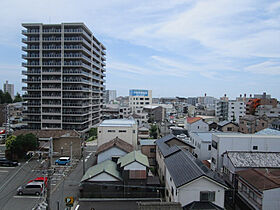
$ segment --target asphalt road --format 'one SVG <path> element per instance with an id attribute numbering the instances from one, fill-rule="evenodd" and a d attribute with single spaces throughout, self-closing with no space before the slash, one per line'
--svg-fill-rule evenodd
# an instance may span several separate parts
<path id="1" fill-rule="evenodd" d="M 76 167 L 72 171 L 69 176 L 65 177 L 64 178 L 55 189 L 52 189 L 51 198 L 51 204 L 50 206 L 52 210 L 54 210 L 58 209 L 58 205 L 59 205 L 59 209 L 65 209 L 66 207 L 64 199 L 69 196 L 73 196 L 75 200 L 77 200 L 79 195 L 79 184 L 81 179 L 83 175 L 83 164 L 81 160 Z M 95 157 L 96 146 L 87 146 L 86 148 L 85 163 L 85 168 L 86 170 L 93 165 L 94 162 L 96 158 Z"/>
<path id="2" fill-rule="evenodd" d="M 18 187 L 39 176 L 42 176 L 42 172 L 38 169 L 40 164 L 37 160 L 33 160 L 23 166 L 23 167 L 19 166 L 10 168 L 8 167 L 0 167 L 0 210 L 25 209 L 32 209 L 41 197 L 37 196 L 18 196 L 16 191 Z M 2 188 L 3 184 L 6 186 Z"/>
<path id="3" fill-rule="evenodd" d="M 137 201 L 99 201 L 95 202 L 89 201 L 80 201 L 79 204 L 80 205 L 75 208 L 78 210 L 92 210 L 90 209 L 97 210 L 131 210 L 136 209 L 138 208 L 137 203 Z"/>

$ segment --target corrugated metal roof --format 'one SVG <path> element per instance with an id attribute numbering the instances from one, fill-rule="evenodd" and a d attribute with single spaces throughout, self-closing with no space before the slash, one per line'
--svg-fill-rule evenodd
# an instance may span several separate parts
<path id="1" fill-rule="evenodd" d="M 260 135 L 280 135 L 280 131 L 274 129 L 268 128 L 261 130 L 255 133 L 255 134 Z"/>
<path id="2" fill-rule="evenodd" d="M 205 176 L 225 186 L 225 185 L 224 181 L 217 176 L 217 174 L 212 171 L 205 166 L 202 162 L 197 159 L 194 158 L 190 153 L 186 151 L 180 150 L 180 152 L 175 153 L 166 158 L 165 159 L 165 163 L 168 170 L 172 178 L 174 183 L 177 188 L 194 180 L 200 177 Z"/>
<path id="3" fill-rule="evenodd" d="M 118 126 L 130 127 L 134 125 L 135 124 L 136 124 L 134 119 L 112 119 L 108 120 L 104 120 L 99 126 L 101 127 Z"/>
<path id="4" fill-rule="evenodd" d="M 110 160 L 107 160 L 103 162 L 94 166 L 90 167 L 86 172 L 84 176 L 82 177 L 81 182 L 85 181 L 103 172 L 105 172 L 120 180 L 122 180 L 120 173 L 117 169 L 117 164 L 114 162 Z"/>
<path id="5" fill-rule="evenodd" d="M 135 161 L 145 166 L 149 167 L 149 162 L 147 156 L 141 153 L 141 151 L 133 151 L 129 153 L 124 156 L 119 158 L 117 163 L 122 165 L 119 166 L 122 167 L 123 167 Z"/>
<path id="6" fill-rule="evenodd" d="M 141 146 L 146 145 L 155 145 L 155 143 L 156 139 L 142 139 L 141 141 L 140 139 L 140 144 Z"/>

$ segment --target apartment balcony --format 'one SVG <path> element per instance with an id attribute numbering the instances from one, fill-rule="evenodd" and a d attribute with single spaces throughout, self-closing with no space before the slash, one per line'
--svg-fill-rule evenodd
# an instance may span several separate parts
<path id="1" fill-rule="evenodd" d="M 89 107 L 90 105 L 91 104 L 85 103 L 86 104 L 78 103 L 63 103 L 63 106 L 66 107 Z"/>
<path id="2" fill-rule="evenodd" d="M 100 55 L 100 52 L 96 49 L 94 48 L 96 47 L 92 47 L 93 52 L 97 54 L 98 55 Z"/>
<path id="3" fill-rule="evenodd" d="M 42 122 L 45 123 L 51 123 L 49 124 L 57 123 L 61 123 L 61 119 L 42 119 Z"/>
<path id="4" fill-rule="evenodd" d="M 45 75 L 61 75 L 61 71 L 60 68 L 58 69 L 43 69 L 43 70 L 42 74 Z"/>
<path id="5" fill-rule="evenodd" d="M 39 62 L 33 62 L 29 63 L 28 61 L 28 63 L 24 62 L 22 64 L 23 67 L 40 67 L 40 66 Z"/>
<path id="6" fill-rule="evenodd" d="M 26 47 L 22 47 L 22 50 L 25 51 L 38 51 L 39 50 L 39 46 L 28 46 Z"/>
<path id="7" fill-rule="evenodd" d="M 51 108 L 52 107 L 60 107 L 61 105 L 61 103 L 44 103 L 43 101 L 42 107 L 47 107 Z"/>
<path id="8" fill-rule="evenodd" d="M 22 75 L 40 75 L 41 73 L 41 71 L 40 70 L 36 71 L 32 70 L 26 70 L 28 71 L 24 70 L 22 71 Z"/>
<path id="9" fill-rule="evenodd" d="M 100 90 L 98 89 L 92 89 L 92 92 L 95 93 L 100 93 Z"/>
<path id="10" fill-rule="evenodd" d="M 97 74 L 100 74 L 100 71 L 98 69 L 94 68 L 92 68 L 92 71 Z"/>
<path id="11" fill-rule="evenodd" d="M 41 80 L 45 83 L 61 83 L 61 79 L 59 78 L 44 78 Z"/>
<path id="12" fill-rule="evenodd" d="M 61 66 L 61 62 L 43 62 L 42 66 L 45 67 L 57 66 Z"/>
<path id="13" fill-rule="evenodd" d="M 64 45 L 64 50 L 80 50 L 84 48 L 82 45 Z"/>
<path id="14" fill-rule="evenodd" d="M 22 90 L 25 91 L 41 91 L 41 87 L 40 86 L 38 87 L 22 87 Z"/>
<path id="15" fill-rule="evenodd" d="M 32 98 L 37 99 L 41 98 L 41 95 L 38 94 L 38 95 L 33 94 L 35 95 L 31 94 L 26 94 L 22 95 L 23 99 L 34 99 Z"/>
<path id="16" fill-rule="evenodd" d="M 35 59 L 39 58 L 39 54 L 37 53 L 30 53 L 26 54 L 22 54 L 22 58 L 25 59 Z"/>
<path id="17" fill-rule="evenodd" d="M 23 121 L 26 122 L 32 123 L 33 122 L 41 122 L 41 120 L 38 116 L 37 118 L 24 118 Z"/>
<path id="18" fill-rule="evenodd" d="M 41 112 L 39 111 L 25 110 L 21 112 L 24 114 L 27 115 L 41 115 Z"/>
<path id="19" fill-rule="evenodd" d="M 63 79 L 63 82 L 66 83 L 79 83 L 90 84 L 91 82 L 87 80 L 83 79 Z"/>
<path id="20" fill-rule="evenodd" d="M 41 83 L 41 79 L 22 79 L 22 82 L 25 83 Z"/>
<path id="21" fill-rule="evenodd" d="M 61 59 L 61 54 L 59 53 L 45 53 L 41 56 L 44 58 L 50 58 L 57 59 Z"/>
<path id="22" fill-rule="evenodd" d="M 56 99 L 54 98 L 59 99 L 61 98 L 61 95 L 57 94 L 43 94 L 42 97 L 42 99 Z"/>
<path id="23" fill-rule="evenodd" d="M 64 111 L 63 114 L 63 116 L 76 116 L 74 115 L 81 116 L 85 116 L 90 114 L 88 110 L 87 112 L 85 111 L 86 112 L 74 111 Z"/>
<path id="24" fill-rule="evenodd" d="M 61 91 L 61 87 L 49 86 L 45 87 L 42 87 L 42 91 Z"/>
<path id="25" fill-rule="evenodd" d="M 69 70 L 64 69 L 63 72 L 63 74 L 70 75 L 83 75 L 89 77 L 93 76 L 92 75 L 84 71 L 80 70 L 73 69 Z"/>
<path id="26" fill-rule="evenodd" d="M 82 100 L 80 99 L 85 99 L 89 100 L 90 99 L 89 96 L 77 95 L 65 95 L 64 94 L 63 99 L 77 99 Z"/>
<path id="27" fill-rule="evenodd" d="M 61 33 L 61 29 L 51 28 L 53 29 L 43 29 L 42 33 L 43 31 L 43 34 L 57 34 Z"/>
<path id="28" fill-rule="evenodd" d="M 43 42 L 61 42 L 61 38 L 59 37 L 43 37 Z"/>
<path id="29" fill-rule="evenodd" d="M 95 62 L 100 62 L 102 60 L 94 54 L 92 54 L 92 57 L 97 61 Z"/>
<path id="30" fill-rule="evenodd" d="M 38 43 L 40 41 L 39 38 L 33 38 L 29 37 L 31 38 L 22 38 L 22 42 L 25 43 Z"/>
<path id="31" fill-rule="evenodd" d="M 27 30 L 22 30 L 22 34 L 26 35 L 29 34 L 39 34 L 40 30 L 39 32 L 39 29 L 29 29 Z"/>
<path id="32" fill-rule="evenodd" d="M 42 111 L 42 114 L 47 115 L 61 115 L 61 112 L 47 111 Z"/>
<path id="33" fill-rule="evenodd" d="M 61 121 L 65 124 L 83 124 L 89 122 L 89 119 L 78 119 L 75 118 L 71 119 L 64 119 Z"/>
<path id="34" fill-rule="evenodd" d="M 29 107 L 40 107 L 41 105 L 41 103 L 28 102 L 27 105 Z"/>
<path id="35" fill-rule="evenodd" d="M 43 44 L 43 50 L 61 50 L 61 46 L 59 45 L 60 46 L 56 45 L 58 46 L 55 45 L 51 46 L 53 45 L 47 46 L 49 45 L 45 46 L 47 45 L 44 46 Z"/>
<path id="36" fill-rule="evenodd" d="M 81 92 L 81 91 L 85 92 L 89 92 L 91 90 L 89 88 L 79 87 L 63 87 L 63 91 L 76 91 Z"/>

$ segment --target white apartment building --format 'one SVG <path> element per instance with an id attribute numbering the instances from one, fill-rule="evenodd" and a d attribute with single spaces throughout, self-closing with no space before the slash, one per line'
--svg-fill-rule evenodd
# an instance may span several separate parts
<path id="1" fill-rule="evenodd" d="M 142 119 L 141 122 L 142 123 L 148 122 L 147 121 L 147 113 L 143 113 L 143 107 L 147 105 L 151 105 L 152 103 L 152 90 L 130 89 L 132 90 L 129 90 L 129 108 L 130 106 L 133 114 L 137 114 Z"/>
<path id="2" fill-rule="evenodd" d="M 250 134 L 228 133 L 218 133 L 216 134 L 212 134 L 211 163 L 211 170 L 223 173 L 222 172 L 223 162 L 223 153 L 230 151 L 252 151 L 257 152 L 255 151 L 264 152 L 280 152 L 280 135 L 266 135 Z"/>
<path id="3" fill-rule="evenodd" d="M 138 128 L 137 124 L 134 119 L 113 119 L 109 120 L 104 120 L 98 127 L 98 139 L 97 141 L 98 147 L 101 145 L 114 139 L 117 137 L 128 143 L 132 145 L 134 149 L 137 149 Z"/>
<path id="4" fill-rule="evenodd" d="M 102 43 L 98 41 L 91 31 L 82 23 L 43 24 L 39 23 L 26 23 L 21 25 L 26 29 L 21 32 L 26 37 L 21 40 L 26 45 L 21 49 L 26 53 L 21 56 L 27 61 L 21 64 L 27 69 L 21 72 L 27 77 L 22 80 L 27 85 L 21 89 L 27 92 L 22 96 L 27 103 L 27 111 L 25 112 L 24 121 L 27 122 L 29 129 L 53 129 L 74 130 L 82 132 L 86 132 L 92 127 L 100 122 L 100 110 L 103 103 L 103 94 L 105 87 L 105 61 L 106 49 Z"/>
<path id="5" fill-rule="evenodd" d="M 12 99 L 14 99 L 15 98 L 14 93 L 14 84 L 9 84 L 8 81 L 6 81 L 3 86 L 3 89 L 4 93 L 7 92 L 9 93 Z"/>
<path id="6" fill-rule="evenodd" d="M 239 124 L 239 117 L 241 117 L 245 115 L 246 109 L 246 103 L 242 101 L 233 100 L 229 100 L 228 103 L 228 121 L 231 121 L 235 122 Z"/>

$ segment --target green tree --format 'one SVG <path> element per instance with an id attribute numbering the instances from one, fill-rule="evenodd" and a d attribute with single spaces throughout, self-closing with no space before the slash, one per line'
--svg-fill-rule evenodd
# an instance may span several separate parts
<path id="1" fill-rule="evenodd" d="M 17 93 L 13 102 L 14 103 L 18 102 L 22 102 L 23 100 L 20 94 L 18 93 Z"/>
<path id="2" fill-rule="evenodd" d="M 151 125 L 150 132 L 150 137 L 154 138 L 152 139 L 157 139 L 158 135 L 158 131 L 157 133 L 158 129 L 156 123 L 155 125 Z"/>
<path id="3" fill-rule="evenodd" d="M 7 139 L 6 145 L 8 150 L 10 150 L 12 154 L 16 154 L 19 158 L 23 158 L 26 154 L 29 151 L 33 151 L 37 149 L 38 147 L 38 142 L 36 136 L 30 133 L 31 134 L 21 135 L 17 136 L 16 138 L 12 137 L 8 137 L 11 139 Z"/>
<path id="4" fill-rule="evenodd" d="M 12 103 L 13 100 L 12 99 L 9 93 L 7 92 L 3 93 L 2 89 L 1 91 L 0 89 L 0 103 L 3 104 L 8 103 Z"/>
<path id="5" fill-rule="evenodd" d="M 95 139 L 97 138 L 97 128 L 91 128 L 89 132 L 89 137 L 93 137 L 91 138 Z"/>

